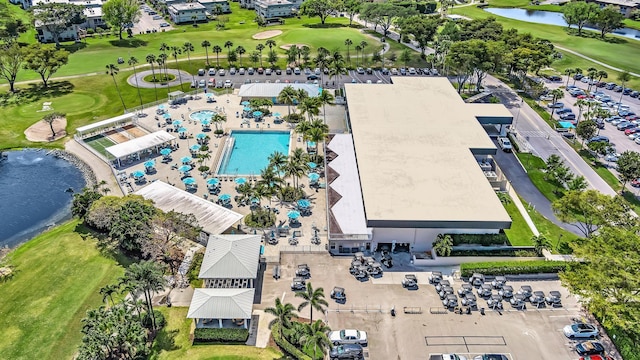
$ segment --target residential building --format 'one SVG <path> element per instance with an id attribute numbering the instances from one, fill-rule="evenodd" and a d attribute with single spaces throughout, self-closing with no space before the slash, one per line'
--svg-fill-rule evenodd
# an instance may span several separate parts
<path id="1" fill-rule="evenodd" d="M 204 6 L 209 13 L 210 14 L 216 14 L 216 9 L 218 8 L 220 9 L 220 13 L 229 13 L 231 12 L 230 5 L 228 0 L 198 0 L 199 3 Z"/>
<path id="2" fill-rule="evenodd" d="M 205 7 L 201 4 L 196 2 L 190 3 L 177 3 L 169 6 L 168 9 L 169 14 L 172 20 L 176 24 L 189 23 L 189 22 L 193 23 L 194 21 L 198 22 L 207 20 L 207 11 Z"/>
<path id="3" fill-rule="evenodd" d="M 284 17 L 290 17 L 292 14 L 294 4 L 287 0 L 255 0 L 255 9 L 257 14 L 263 18 L 267 19 L 271 18 Z"/>
<path id="4" fill-rule="evenodd" d="M 99 0 L 89 0 L 85 1 L 69 0 L 46 1 L 44 0 L 15 0 L 13 4 L 20 4 L 23 9 L 28 9 L 42 3 L 49 3 L 54 2 L 81 5 L 85 7 L 84 14 L 87 17 L 85 23 L 70 26 L 68 29 L 61 33 L 59 37 L 61 41 L 77 40 L 81 29 L 95 29 L 99 27 L 106 29 L 107 25 L 102 18 L 102 6 L 105 1 Z M 34 25 L 36 29 L 37 37 L 40 42 L 50 42 L 54 41 L 53 36 L 40 22 L 36 21 Z"/>
<path id="5" fill-rule="evenodd" d="M 597 4 L 602 8 L 611 5 L 615 6 L 619 8 L 621 13 L 626 17 L 630 17 L 632 11 L 640 8 L 640 0 L 585 0 L 588 2 L 593 2 Z"/>

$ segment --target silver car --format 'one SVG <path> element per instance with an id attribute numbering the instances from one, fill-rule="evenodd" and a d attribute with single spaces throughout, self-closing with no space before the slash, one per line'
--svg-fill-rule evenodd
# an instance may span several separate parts
<path id="1" fill-rule="evenodd" d="M 449 281 L 450 280 L 443 279 L 445 280 L 441 280 L 435 287 L 436 291 L 439 292 L 441 291 L 443 287 L 448 287 L 451 285 Z"/>
<path id="2" fill-rule="evenodd" d="M 582 338 L 594 339 L 594 338 L 598 337 L 599 333 L 598 329 L 593 325 L 585 323 L 573 323 L 575 324 L 568 325 L 563 328 L 563 332 L 566 337 L 571 339 Z"/>

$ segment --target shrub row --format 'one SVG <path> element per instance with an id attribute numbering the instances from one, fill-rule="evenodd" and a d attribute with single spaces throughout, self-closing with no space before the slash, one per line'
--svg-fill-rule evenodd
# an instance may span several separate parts
<path id="1" fill-rule="evenodd" d="M 196 328 L 194 332 L 194 342 L 219 342 L 242 343 L 246 342 L 249 335 L 249 329 L 223 328 Z"/>
<path id="2" fill-rule="evenodd" d="M 311 360 L 311 358 L 296 347 L 287 341 L 287 340 L 280 336 L 280 324 L 274 324 L 271 329 L 272 335 L 274 340 L 279 347 L 288 354 L 292 356 L 298 360 Z"/>
<path id="3" fill-rule="evenodd" d="M 517 141 L 516 140 L 514 135 L 512 134 L 514 133 L 509 132 L 508 135 L 508 137 L 511 143 L 514 150 L 514 151 L 519 152 L 520 152 L 519 146 Z"/>
<path id="4" fill-rule="evenodd" d="M 502 249 L 480 250 L 463 250 L 453 249 L 450 256 L 497 256 L 520 257 L 538 257 L 537 253 L 533 250 L 511 249 Z"/>
<path id="5" fill-rule="evenodd" d="M 474 273 L 480 273 L 486 275 L 509 275 L 526 274 L 549 273 L 557 273 L 565 270 L 567 263 L 562 261 L 533 260 L 535 261 L 510 261 L 488 262 L 469 263 L 461 264 L 461 277 L 470 277 Z"/>
<path id="6" fill-rule="evenodd" d="M 508 239 L 506 235 L 502 233 L 498 234 L 450 234 L 453 240 L 453 245 L 456 246 L 464 244 L 475 244 L 483 246 L 497 245 L 501 245 L 508 244 Z"/>

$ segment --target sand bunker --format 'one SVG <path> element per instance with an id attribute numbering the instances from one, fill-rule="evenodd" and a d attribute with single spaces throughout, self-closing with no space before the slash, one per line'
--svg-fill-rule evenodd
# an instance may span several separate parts
<path id="1" fill-rule="evenodd" d="M 252 37 L 253 39 L 260 40 L 268 39 L 282 34 L 282 30 L 268 30 L 270 31 L 266 31 L 254 34 Z"/>
<path id="2" fill-rule="evenodd" d="M 66 131 L 67 121 L 65 117 L 60 118 L 56 118 L 52 124 L 54 130 L 56 134 L 54 138 L 52 135 L 51 128 L 49 124 L 45 121 L 41 120 L 37 122 L 25 130 L 24 132 L 26 136 L 27 140 L 34 142 L 48 142 L 57 140 L 66 136 Z"/>
<path id="3" fill-rule="evenodd" d="M 279 47 L 285 50 L 289 50 L 293 45 L 295 45 L 299 48 L 303 47 L 304 46 L 309 46 L 306 44 L 285 44 Z"/>

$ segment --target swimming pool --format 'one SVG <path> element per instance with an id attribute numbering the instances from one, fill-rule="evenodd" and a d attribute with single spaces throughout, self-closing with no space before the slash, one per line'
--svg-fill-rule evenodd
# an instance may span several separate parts
<path id="1" fill-rule="evenodd" d="M 227 175 L 259 175 L 261 170 L 267 167 L 269 163 L 268 159 L 271 154 L 277 151 L 287 155 L 289 154 L 290 138 L 290 131 L 266 131 L 234 130 L 225 144 L 225 147 L 233 145 L 232 148 L 224 150 L 218 170 L 218 174 Z"/>
<path id="2" fill-rule="evenodd" d="M 212 116 L 216 114 L 216 112 L 212 110 L 200 110 L 194 112 L 190 114 L 190 118 L 193 120 L 198 121 L 207 120 L 211 120 Z"/>

